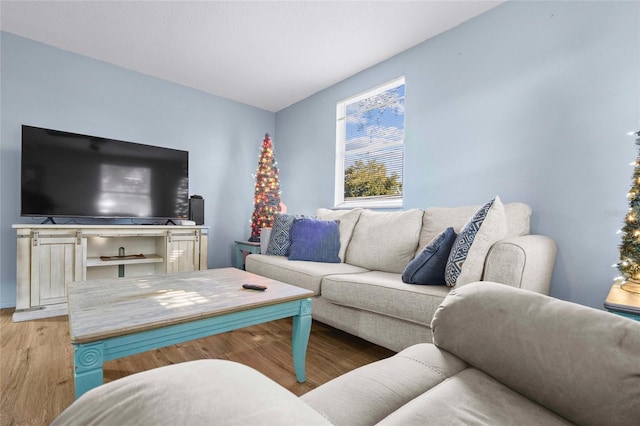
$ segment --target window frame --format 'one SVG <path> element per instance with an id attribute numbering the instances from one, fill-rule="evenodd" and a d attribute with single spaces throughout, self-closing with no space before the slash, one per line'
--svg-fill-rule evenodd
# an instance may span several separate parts
<path id="1" fill-rule="evenodd" d="M 343 209 L 354 208 L 358 207 L 363 208 L 402 208 L 404 195 L 404 136 L 402 142 L 403 152 L 402 179 L 403 189 L 401 196 L 392 196 L 385 199 L 380 196 L 375 196 L 369 199 L 362 197 L 356 200 L 344 200 L 345 168 L 344 164 L 346 152 L 346 106 L 376 95 L 396 87 L 406 84 L 405 76 L 402 76 L 350 97 L 337 102 L 336 111 L 336 139 L 334 208 Z"/>

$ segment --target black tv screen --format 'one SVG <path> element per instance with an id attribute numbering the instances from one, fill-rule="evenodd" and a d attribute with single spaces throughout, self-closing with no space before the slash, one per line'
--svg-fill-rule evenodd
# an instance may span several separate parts
<path id="1" fill-rule="evenodd" d="M 185 151 L 22 125 L 21 178 L 21 216 L 119 218 L 183 219 L 188 217 L 188 152 Z"/>

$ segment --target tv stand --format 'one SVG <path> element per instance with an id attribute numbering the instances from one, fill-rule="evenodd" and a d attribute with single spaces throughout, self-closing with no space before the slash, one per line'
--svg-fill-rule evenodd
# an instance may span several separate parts
<path id="1" fill-rule="evenodd" d="M 165 225 L 169 225 L 170 224 L 175 226 L 177 225 L 172 219 L 168 219 L 165 223 Z"/>
<path id="2" fill-rule="evenodd" d="M 41 223 L 42 225 L 46 224 L 50 222 L 52 224 L 56 224 L 53 218 L 54 217 L 49 217 Z"/>
<path id="3" fill-rule="evenodd" d="M 173 273 L 207 269 L 208 243 L 208 227 L 164 225 L 149 226 L 139 225 L 88 225 L 16 224 L 17 242 L 17 271 L 16 310 L 13 316 L 14 322 L 67 314 L 67 286 L 68 282 L 109 278 L 118 279 L 121 266 L 126 265 L 125 277 Z M 122 256 L 121 247 L 125 249 L 128 255 Z"/>

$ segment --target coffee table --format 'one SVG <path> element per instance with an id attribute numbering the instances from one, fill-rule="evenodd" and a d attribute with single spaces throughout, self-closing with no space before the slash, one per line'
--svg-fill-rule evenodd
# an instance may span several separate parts
<path id="1" fill-rule="evenodd" d="M 311 298 L 313 292 L 234 268 L 220 268 L 193 272 L 114 279 L 103 279 L 68 283 L 68 296 L 70 337 L 74 348 L 75 398 L 103 383 L 103 362 L 146 351 L 287 317 L 293 317 L 292 354 L 296 377 L 299 382 L 305 382 L 305 359 L 311 324 Z M 265 291 L 246 290 L 241 287 L 245 283 L 264 285 L 269 288 Z"/>

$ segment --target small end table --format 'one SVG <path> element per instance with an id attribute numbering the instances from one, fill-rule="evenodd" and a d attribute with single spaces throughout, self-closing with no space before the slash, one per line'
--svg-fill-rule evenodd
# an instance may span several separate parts
<path id="1" fill-rule="evenodd" d="M 638 294 L 621 289 L 622 280 L 617 280 L 613 285 L 604 303 L 604 307 L 609 311 L 618 315 L 623 316 L 640 322 L 640 294 Z"/>
<path id="2" fill-rule="evenodd" d="M 244 271 L 245 267 L 244 262 L 245 252 L 253 254 L 260 254 L 261 252 L 260 242 L 240 241 L 235 241 L 235 267 Z"/>

